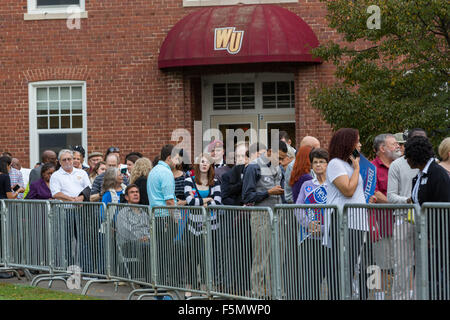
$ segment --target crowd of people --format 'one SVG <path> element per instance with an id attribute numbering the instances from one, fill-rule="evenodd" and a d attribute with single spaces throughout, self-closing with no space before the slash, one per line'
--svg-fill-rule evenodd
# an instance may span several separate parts
<path id="1" fill-rule="evenodd" d="M 127 203 L 154 206 L 212 206 L 216 205 L 273 207 L 278 204 L 309 204 L 310 195 L 318 190 L 322 192 L 321 203 L 341 206 L 347 203 L 366 203 L 360 171 L 360 157 L 361 145 L 358 129 L 342 128 L 333 133 L 328 149 L 321 148 L 320 140 L 311 136 L 304 137 L 295 149 L 287 132 L 281 131 L 277 147 L 238 142 L 232 152 L 234 156 L 234 164 L 226 163 L 224 143 L 218 140 L 212 141 L 202 153 L 196 156 L 192 165 L 186 159 L 185 151 L 169 144 L 163 146 L 160 153 L 152 161 L 138 152 L 128 153 L 121 165 L 122 155 L 118 147 L 109 147 L 105 154 L 97 151 L 89 154 L 85 165 L 85 150 L 80 146 L 61 150 L 57 155 L 53 150 L 44 150 L 41 160 L 31 171 L 26 186 L 20 170 L 20 162 L 5 151 L 0 159 L 0 199 L 54 199 L 75 202 Z M 376 189 L 369 202 L 398 204 L 415 203 L 421 205 L 426 202 L 450 202 L 450 137 L 445 138 L 438 147 L 438 156 L 434 155 L 433 147 L 424 129 L 413 129 L 403 133 L 378 135 L 374 140 L 373 147 L 376 156 L 371 162 L 376 168 Z M 363 224 L 348 224 L 357 243 L 362 243 L 363 234 L 375 223 L 380 227 L 378 238 L 373 239 L 375 260 L 386 269 L 394 268 L 385 256 L 395 241 L 413 241 L 412 223 L 408 227 L 407 238 L 395 231 L 393 213 L 387 218 L 375 212 L 368 214 L 367 226 Z M 132 209 L 120 213 L 117 219 L 119 233 L 124 241 L 150 242 L 147 224 L 141 216 L 135 216 L 140 211 Z M 299 243 L 306 233 L 321 237 L 327 233 L 327 226 L 322 217 L 309 216 L 306 211 L 296 215 L 304 234 L 298 235 Z M 251 220 L 251 239 L 254 251 L 271 244 L 256 242 L 257 237 L 268 230 L 270 221 Z M 255 257 L 251 263 L 252 292 L 265 286 L 256 279 L 269 278 L 267 268 L 256 268 L 262 262 Z M 188 219 L 187 229 L 194 234 L 201 234 L 201 224 L 194 218 Z M 267 258 L 262 263 L 269 263 Z"/>

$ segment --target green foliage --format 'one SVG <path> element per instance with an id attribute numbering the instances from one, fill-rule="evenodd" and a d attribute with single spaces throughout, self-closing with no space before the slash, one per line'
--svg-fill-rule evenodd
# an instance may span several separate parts
<path id="1" fill-rule="evenodd" d="M 336 66 L 337 84 L 312 89 L 311 96 L 312 105 L 320 111 L 324 118 L 334 128 L 351 127 L 359 129 L 364 154 L 373 156 L 372 145 L 373 138 L 380 133 L 391 133 L 402 132 L 408 128 L 421 127 L 426 129 L 435 147 L 444 137 L 450 135 L 449 94 L 448 86 L 450 66 L 449 55 L 450 3 L 445 0 L 321 0 L 327 3 L 329 26 L 343 35 L 346 44 L 327 43 L 313 50 L 314 54 Z M 380 8 L 381 22 L 381 29 L 369 29 L 366 22 L 371 15 L 366 9 L 371 5 L 376 5 Z"/>

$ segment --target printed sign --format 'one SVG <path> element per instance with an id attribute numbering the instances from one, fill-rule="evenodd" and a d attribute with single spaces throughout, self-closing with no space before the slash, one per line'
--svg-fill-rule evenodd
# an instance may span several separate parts
<path id="1" fill-rule="evenodd" d="M 327 191 L 325 187 L 324 186 L 320 186 L 316 188 L 305 198 L 305 204 L 326 204 L 327 196 Z"/>
<path id="2" fill-rule="evenodd" d="M 360 173 L 363 180 L 363 187 L 365 198 L 367 204 L 369 201 L 370 197 L 374 195 L 376 186 L 376 167 L 366 158 L 361 154 L 360 157 Z"/>
<path id="3" fill-rule="evenodd" d="M 215 37 L 214 42 L 215 46 L 214 50 L 227 50 L 228 53 L 233 54 L 237 54 L 241 50 L 242 42 L 244 34 L 244 31 L 235 31 L 235 27 L 227 27 L 223 28 L 215 28 Z"/>

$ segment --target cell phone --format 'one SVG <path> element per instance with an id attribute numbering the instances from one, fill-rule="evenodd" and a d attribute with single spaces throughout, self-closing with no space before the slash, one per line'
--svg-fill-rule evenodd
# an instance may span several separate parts
<path id="1" fill-rule="evenodd" d="M 17 186 L 14 186 L 12 190 L 15 192 L 16 191 L 19 189 L 20 189 L 20 185 L 15 185 Z"/>
<path id="2" fill-rule="evenodd" d="M 353 157 L 358 158 L 356 157 L 360 157 L 360 154 L 357 149 L 354 149 L 352 153 Z"/>
<path id="3" fill-rule="evenodd" d="M 127 168 L 122 168 L 120 172 L 122 172 L 120 173 L 125 175 L 127 172 Z"/>

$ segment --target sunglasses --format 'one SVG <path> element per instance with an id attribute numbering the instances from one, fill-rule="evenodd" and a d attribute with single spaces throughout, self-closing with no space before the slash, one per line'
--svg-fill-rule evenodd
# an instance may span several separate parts
<path id="1" fill-rule="evenodd" d="M 106 151 L 109 153 L 116 152 L 120 152 L 120 149 L 116 147 L 111 147 Z"/>

